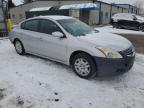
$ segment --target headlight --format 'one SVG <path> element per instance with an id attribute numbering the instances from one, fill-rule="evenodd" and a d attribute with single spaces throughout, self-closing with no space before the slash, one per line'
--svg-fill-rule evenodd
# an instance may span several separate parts
<path id="1" fill-rule="evenodd" d="M 104 54 L 106 58 L 122 58 L 122 56 L 117 52 L 111 49 L 100 47 L 95 47 Z"/>

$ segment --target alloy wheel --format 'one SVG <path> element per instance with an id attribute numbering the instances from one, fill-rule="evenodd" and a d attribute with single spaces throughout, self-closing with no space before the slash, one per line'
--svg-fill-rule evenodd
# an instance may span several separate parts
<path id="1" fill-rule="evenodd" d="M 22 43 L 21 45 L 20 41 L 16 41 L 15 44 L 15 48 L 17 52 L 17 53 L 21 54 L 23 50 Z"/>
<path id="2" fill-rule="evenodd" d="M 77 73 L 82 76 L 86 76 L 90 74 L 89 73 L 91 72 L 91 67 L 89 63 L 86 59 L 82 58 L 79 58 L 75 60 L 74 66 Z"/>

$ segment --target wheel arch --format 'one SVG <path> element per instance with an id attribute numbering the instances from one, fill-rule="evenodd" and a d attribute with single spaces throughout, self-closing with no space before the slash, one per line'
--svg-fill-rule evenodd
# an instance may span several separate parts
<path id="1" fill-rule="evenodd" d="M 96 66 L 96 63 L 92 55 L 86 52 L 81 50 L 78 50 L 73 52 L 72 53 L 70 56 L 69 60 L 69 64 L 72 65 L 72 61 L 75 56 L 80 53 L 84 53 L 90 56 L 94 62 Z"/>
<path id="2" fill-rule="evenodd" d="M 17 40 L 21 42 L 21 40 L 17 38 L 16 38 L 14 39 L 13 40 L 13 45 L 16 41 Z"/>

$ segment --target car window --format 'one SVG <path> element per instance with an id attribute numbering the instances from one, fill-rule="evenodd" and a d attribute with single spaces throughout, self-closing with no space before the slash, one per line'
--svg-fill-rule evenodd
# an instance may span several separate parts
<path id="1" fill-rule="evenodd" d="M 30 20 L 32 21 L 27 21 L 25 24 L 25 29 L 33 31 L 37 31 L 38 30 L 38 26 L 39 20 Z"/>
<path id="2" fill-rule="evenodd" d="M 27 30 L 33 31 L 37 31 L 38 29 L 39 20 L 35 20 L 37 19 L 33 20 L 30 20 L 25 22 L 21 24 L 21 28 Z"/>
<path id="3" fill-rule="evenodd" d="M 82 22 L 76 19 L 63 19 L 61 20 L 57 20 L 58 22 L 66 31 L 74 36 L 87 36 L 87 34 L 95 33 L 99 32 L 93 29 L 93 28 Z"/>
<path id="4" fill-rule="evenodd" d="M 58 25 L 51 21 L 46 19 L 47 20 L 40 20 L 40 25 L 39 32 L 48 34 L 52 34 L 54 32 L 58 32 L 56 31 L 62 32 L 62 31 L 58 26 Z"/>
<path id="5" fill-rule="evenodd" d="M 25 23 L 24 21 L 21 25 L 21 29 L 24 29 L 25 25 Z"/>

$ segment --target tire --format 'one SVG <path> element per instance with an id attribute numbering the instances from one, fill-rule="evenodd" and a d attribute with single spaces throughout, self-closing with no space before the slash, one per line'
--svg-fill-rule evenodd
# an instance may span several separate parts
<path id="1" fill-rule="evenodd" d="M 120 25 L 117 26 L 119 27 L 117 28 L 122 29 L 122 26 Z"/>
<path id="2" fill-rule="evenodd" d="M 121 26 L 120 22 L 117 22 L 117 24 L 116 28 L 121 29 L 122 29 L 122 24 Z"/>
<path id="3" fill-rule="evenodd" d="M 78 76 L 82 78 L 87 79 L 94 77 L 97 75 L 97 70 L 96 65 L 92 58 L 92 57 L 85 53 L 80 53 L 78 54 L 74 57 L 72 61 L 72 65 L 73 69 Z"/>
<path id="4" fill-rule="evenodd" d="M 119 29 L 119 24 L 117 22 L 115 25 L 115 28 Z"/>
<path id="5" fill-rule="evenodd" d="M 143 31 L 144 33 L 144 25 L 140 25 L 139 27 L 139 31 Z"/>
<path id="6" fill-rule="evenodd" d="M 117 22 L 116 24 L 115 22 L 113 25 L 113 28 L 117 28 L 118 26 Z"/>
<path id="7" fill-rule="evenodd" d="M 25 53 L 25 52 L 22 42 L 20 40 L 16 39 L 14 43 L 15 48 L 16 52 L 20 55 L 24 55 Z"/>

